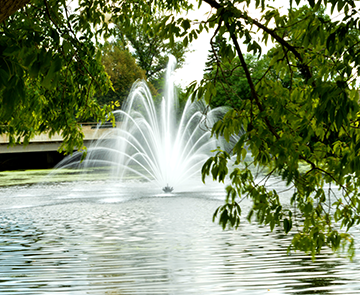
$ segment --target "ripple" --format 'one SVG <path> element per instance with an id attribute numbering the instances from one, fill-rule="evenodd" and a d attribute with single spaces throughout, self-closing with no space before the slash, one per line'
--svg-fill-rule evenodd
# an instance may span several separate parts
<path id="1" fill-rule="evenodd" d="M 357 256 L 353 262 L 326 251 L 313 262 L 310 257 L 299 253 L 287 254 L 287 246 L 291 238 L 276 231 L 272 233 L 265 227 L 252 223 L 243 222 L 238 230 L 223 230 L 211 221 L 214 210 L 222 204 L 216 191 L 212 197 L 211 192 L 180 193 L 165 197 L 151 191 L 148 195 L 132 194 L 123 191 L 116 193 L 113 188 L 107 197 L 105 191 L 101 192 L 97 183 L 92 196 L 89 186 L 83 192 L 77 187 L 77 193 L 69 192 L 68 187 L 56 186 L 53 193 L 37 188 L 31 193 L 18 195 L 8 190 L 0 192 L 0 294 L 7 294 L 167 294 L 360 294 L 360 266 Z M 23 205 L 16 202 L 22 202 L 31 206 L 14 208 Z M 61 197 L 72 195 L 70 200 Z"/>

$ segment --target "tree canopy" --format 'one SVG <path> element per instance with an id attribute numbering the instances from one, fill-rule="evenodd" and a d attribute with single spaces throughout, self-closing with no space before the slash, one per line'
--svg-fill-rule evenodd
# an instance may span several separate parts
<path id="1" fill-rule="evenodd" d="M 56 133 L 61 133 L 64 139 L 61 150 L 70 153 L 76 148 L 83 148 L 83 135 L 80 124 L 82 120 L 91 117 L 98 121 L 104 121 L 111 112 L 111 106 L 100 106 L 94 96 L 106 95 L 112 85 L 101 61 L 102 55 L 98 48 L 100 43 L 115 34 L 115 28 L 110 26 L 110 22 L 122 25 L 123 30 L 132 30 L 134 21 L 141 16 L 151 25 L 155 11 L 154 3 L 138 3 L 138 1 L 119 1 L 116 6 L 106 2 L 95 2 L 91 0 L 79 1 L 76 8 L 69 7 L 66 1 L 44 0 L 33 0 L 29 2 L 14 0 L 3 0 L 0 12 L 2 19 L 0 26 L 0 134 L 6 133 L 11 144 L 23 142 L 26 144 L 36 134 L 47 132 L 51 136 Z M 156 14 L 162 9 L 169 9 L 169 4 L 159 2 L 156 6 Z M 185 7 L 181 1 L 171 8 L 179 11 L 181 5 Z"/>
<path id="2" fill-rule="evenodd" d="M 359 13 L 353 0 L 308 0 L 308 6 L 299 7 L 300 0 L 289 0 L 289 9 L 285 14 L 273 7 L 273 1 L 257 0 L 197 0 L 198 5 L 209 5 L 211 13 L 196 22 L 178 14 L 181 10 L 186 11 L 192 7 L 187 1 L 162 0 L 150 1 L 104 1 L 80 0 L 76 14 L 68 10 L 65 1 L 34 0 L 1 23 L 0 30 L 0 88 L 1 110 L 0 116 L 1 132 L 8 132 L 11 138 L 17 135 L 29 135 L 48 129 L 55 131 L 62 130 L 68 144 L 80 144 L 77 119 L 89 112 L 101 118 L 107 113 L 92 100 L 94 92 L 107 91 L 109 83 L 95 46 L 98 39 L 110 36 L 114 30 L 108 23 L 122 24 L 123 31 L 130 27 L 140 18 L 172 46 L 181 39 L 185 47 L 200 34 L 211 31 L 213 36 L 210 42 L 215 45 L 216 38 L 227 40 L 215 55 L 219 75 L 227 65 L 236 65 L 242 69 L 249 91 L 213 128 L 213 136 L 224 136 L 227 140 L 238 135 L 232 154 L 219 150 L 203 166 L 203 176 L 210 174 L 218 181 L 225 181 L 229 176 L 226 203 L 214 213 L 223 227 L 239 225 L 242 199 L 250 199 L 253 205 L 247 218 L 293 234 L 291 249 L 300 250 L 316 255 L 326 245 L 335 251 L 345 245 L 351 257 L 355 251 L 351 229 L 360 223 L 360 160 L 359 95 L 357 85 L 360 62 Z M 228 82 L 231 76 L 217 76 L 190 85 L 188 93 L 192 93 L 193 99 L 202 98 L 209 104 L 217 94 L 216 81 Z M 254 76 L 251 70 L 251 63 L 244 54 L 244 50 L 260 57 L 262 53 L 262 44 L 272 47 L 262 77 Z M 291 194 L 290 200 L 282 199 L 280 193 L 266 186 L 271 176 L 277 176 L 285 182 Z M 263 169 L 262 181 L 255 180 L 254 167 Z M 248 11 L 254 7 L 259 10 L 255 17 Z M 251 166 L 246 160 L 249 153 L 252 158 Z M 333 19 L 332 12 L 341 18 Z M 156 23 L 151 21 L 158 15 Z"/>
<path id="3" fill-rule="evenodd" d="M 181 68 L 185 60 L 186 47 L 184 46 L 183 42 L 179 41 L 175 42 L 171 45 L 169 41 L 165 41 L 157 32 L 157 28 L 161 23 L 161 19 L 155 17 L 150 24 L 142 18 L 136 18 L 131 25 L 131 29 L 124 29 L 123 24 L 119 23 L 116 25 L 115 30 L 116 37 L 131 50 L 133 51 L 133 56 L 135 57 L 138 64 L 145 72 L 146 76 L 150 82 L 154 83 L 163 78 L 168 62 L 168 56 L 171 54 L 177 59 L 177 68 Z"/>
<path id="4" fill-rule="evenodd" d="M 95 93 L 106 93 L 111 85 L 102 65 L 100 52 L 96 50 L 95 44 L 92 40 L 93 35 L 88 28 L 89 24 L 83 14 L 76 14 L 67 7 L 65 1 L 30 1 L 32 2 L 13 14 L 0 24 L 0 133 L 6 133 L 9 137 L 11 144 L 22 141 L 27 143 L 34 134 L 47 131 L 51 135 L 57 132 L 62 134 L 64 138 L 63 150 L 70 152 L 76 147 L 82 148 L 83 136 L 79 122 L 84 118 L 92 116 L 102 121 L 109 110 L 103 109 L 98 106 L 93 98 Z M 81 37 L 77 37 L 81 31 L 85 31 Z"/>
<path id="5" fill-rule="evenodd" d="M 107 42 L 101 47 L 102 57 L 102 64 L 104 65 L 105 71 L 108 74 L 112 84 L 112 88 L 105 94 L 95 95 L 97 102 L 101 105 L 111 105 L 112 109 L 116 108 L 119 109 L 128 95 L 134 82 L 139 79 L 147 80 L 145 70 L 139 67 L 131 53 L 119 41 L 111 43 Z M 158 94 L 153 85 L 149 83 L 149 87 L 154 95 Z"/>

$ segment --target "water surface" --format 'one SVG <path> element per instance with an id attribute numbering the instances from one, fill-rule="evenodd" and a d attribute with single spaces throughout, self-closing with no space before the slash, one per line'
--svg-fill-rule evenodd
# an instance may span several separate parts
<path id="1" fill-rule="evenodd" d="M 218 224 L 212 222 L 212 214 L 219 205 L 223 204 L 224 194 L 222 188 L 205 191 L 203 187 L 191 192 L 176 192 L 172 194 L 164 194 L 158 189 L 142 183 L 115 184 L 105 181 L 89 182 L 77 184 L 67 183 L 5 187 L 0 189 L 0 294 L 188 294 L 360 294 L 360 266 L 358 256 L 351 262 L 345 258 L 326 251 L 313 262 L 310 257 L 299 253 L 287 256 L 287 248 L 290 238 L 276 231 L 272 233 L 266 228 L 244 220 L 238 230 L 222 230 Z"/>

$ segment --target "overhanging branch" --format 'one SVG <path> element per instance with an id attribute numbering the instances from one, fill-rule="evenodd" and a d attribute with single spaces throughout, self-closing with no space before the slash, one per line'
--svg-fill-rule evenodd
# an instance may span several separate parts
<path id="1" fill-rule="evenodd" d="M 278 35 L 275 31 L 275 30 L 269 28 L 261 23 L 257 20 L 250 17 L 246 14 L 242 13 L 240 10 L 235 7 L 232 7 L 232 9 L 236 10 L 237 14 L 236 14 L 238 18 L 245 20 L 252 24 L 256 26 L 263 31 L 268 34 L 272 37 L 282 46 L 287 49 L 295 55 L 296 59 L 298 59 L 305 76 L 307 80 L 311 78 L 311 72 L 309 68 L 304 62 L 303 58 L 299 52 L 297 51 L 295 47 Z M 224 8 L 222 5 L 217 2 L 213 0 L 202 0 L 208 4 L 212 7 L 217 9 Z"/>
<path id="2" fill-rule="evenodd" d="M 3 22 L 10 16 L 30 2 L 30 0 L 0 0 L 0 24 Z"/>

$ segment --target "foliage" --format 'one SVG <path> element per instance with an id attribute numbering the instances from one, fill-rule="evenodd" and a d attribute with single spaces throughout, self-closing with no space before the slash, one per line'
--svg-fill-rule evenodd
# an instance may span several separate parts
<path id="1" fill-rule="evenodd" d="M 331 1 L 332 7 L 345 14 L 341 22 L 331 20 L 320 6 L 322 1 L 315 2 L 309 1 L 310 7 L 291 8 L 287 15 L 281 15 L 277 9 L 270 7 L 263 11 L 260 21 L 249 16 L 246 11 L 237 8 L 236 4 L 243 1 L 205 1 L 217 11 L 202 26 L 215 29 L 214 36 L 224 37 L 229 34 L 231 42 L 226 43 L 219 52 L 218 67 L 226 66 L 225 62 L 240 64 L 247 81 L 250 93 L 237 101 L 236 108 L 229 111 L 221 121 L 217 122 L 212 131 L 214 136 L 223 136 L 228 140 L 243 128 L 245 132 L 239 138 L 233 149 L 232 157 L 224 151 L 219 151 L 205 163 L 202 172 L 204 176 L 210 174 L 216 179 L 224 182 L 227 175 L 231 184 L 227 188 L 227 197 L 225 205 L 218 208 L 215 214 L 224 228 L 228 225 L 236 227 L 240 221 L 240 204 L 244 198 L 252 200 L 253 206 L 248 215 L 249 220 L 256 219 L 259 223 L 269 225 L 272 231 L 276 225 L 286 233 L 292 231 L 293 239 L 290 248 L 311 253 L 313 258 L 325 245 L 335 251 L 346 246 L 351 258 L 354 253 L 354 242 L 350 228 L 360 223 L 359 169 L 360 149 L 360 133 L 357 124 L 359 108 L 359 94 L 355 83 L 360 67 L 360 43 L 357 11 L 352 1 Z M 261 47 L 251 33 L 257 28 L 262 34 L 262 41 L 274 43 L 269 55 L 270 60 L 260 79 L 251 70 L 252 65 L 243 55 L 239 40 L 254 54 L 261 54 Z M 212 80 L 204 79 L 197 88 L 194 83 L 188 91 L 195 91 L 195 96 L 204 97 L 210 103 L 217 94 L 217 89 Z M 280 177 L 286 184 L 291 195 L 289 203 L 278 192 L 267 185 L 271 176 Z M 263 178 L 256 181 L 253 167 L 263 169 Z M 244 160 L 249 153 L 253 156 L 251 165 Z M 264 2 L 257 1 L 255 6 L 264 9 Z M 224 81 L 231 86 L 232 80 L 225 77 Z"/>
<path id="2" fill-rule="evenodd" d="M 145 70 L 145 74 L 147 78 L 155 87 L 160 92 L 162 92 L 164 87 L 164 76 L 168 61 L 169 55 L 173 55 L 177 61 L 176 67 L 180 68 L 183 66 L 187 49 L 181 41 L 174 42 L 171 44 L 162 37 L 158 32 L 158 28 L 161 24 L 160 17 L 154 16 L 151 21 L 141 16 L 141 17 L 133 19 L 130 25 L 132 29 L 124 29 L 124 23 L 117 23 L 115 30 L 115 36 L 122 43 L 130 50 L 135 58 L 138 65 Z"/>
<path id="3" fill-rule="evenodd" d="M 188 9 L 190 6 L 185 1 L 178 1 L 171 3 L 158 3 L 155 8 L 153 3 L 133 1 L 119 1 L 115 3 L 104 1 L 80 0 L 75 11 L 69 8 L 66 1 L 44 0 L 32 0 L 27 6 L 25 0 L 20 8 L 15 14 L 10 11 L 1 12 L 3 21 L 0 25 L 0 134 L 7 134 L 11 144 L 22 142 L 27 144 L 34 135 L 44 132 L 48 132 L 50 136 L 56 133 L 61 133 L 64 139 L 60 150 L 71 153 L 73 148 L 83 148 L 83 135 L 80 124 L 82 120 L 91 117 L 95 120 L 101 121 L 105 119 L 111 110 L 110 106 L 100 107 L 94 98 L 94 94 L 105 95 L 111 86 L 110 80 L 101 63 L 101 53 L 97 49 L 99 42 L 110 37 L 114 33 L 114 29 L 110 26 L 110 22 L 123 24 L 123 30 L 132 30 L 130 19 L 137 19 L 141 16 L 150 23 L 155 11 L 170 9 L 178 11 L 182 8 Z"/>
<path id="4" fill-rule="evenodd" d="M 102 64 L 104 65 L 106 73 L 109 75 L 113 87 L 107 94 L 101 95 L 97 95 L 96 98 L 97 102 L 101 105 L 107 105 L 111 103 L 112 109 L 119 109 L 128 95 L 134 82 L 139 79 L 146 79 L 145 71 L 137 65 L 134 58 L 128 50 L 120 43 L 111 43 L 107 42 L 101 47 L 102 57 Z M 150 82 L 149 86 L 152 91 L 153 95 L 158 94 Z"/>
<path id="5" fill-rule="evenodd" d="M 71 153 L 74 147 L 82 148 L 83 136 L 79 122 L 84 118 L 92 116 L 99 120 L 104 119 L 108 111 L 106 108 L 100 108 L 93 99 L 94 93 L 105 93 L 110 86 L 108 77 L 104 71 L 100 61 L 101 57 L 91 39 L 84 36 L 79 38 L 77 33 L 82 21 L 81 16 L 71 13 L 62 1 L 32 1 L 32 3 L 11 16 L 4 22 L 0 26 L 0 133 L 5 133 L 9 136 L 10 144 L 22 141 L 27 144 L 31 137 L 38 133 L 49 132 L 50 136 L 57 132 L 62 134 L 64 142 L 60 149 Z"/>
<path id="6" fill-rule="evenodd" d="M 220 54 L 221 50 L 228 45 L 225 39 L 215 41 L 209 54 L 204 75 L 204 81 L 211 82 L 215 87 L 216 91 L 216 95 L 212 96 L 209 103 L 212 108 L 220 106 L 228 106 L 236 109 L 241 107 L 241 100 L 250 99 L 251 93 L 249 85 L 247 81 L 245 73 L 241 65 L 240 60 L 236 57 L 230 62 Z M 252 79 L 256 82 L 260 80 L 267 69 L 270 60 L 269 55 L 264 55 L 260 58 L 252 54 L 248 54 L 243 57 L 252 75 Z M 276 75 L 274 75 L 273 79 L 277 79 Z"/>
<path id="7" fill-rule="evenodd" d="M 138 65 L 146 71 L 146 75 L 150 81 L 157 80 L 164 74 L 168 61 L 169 54 L 172 54 L 177 60 L 177 67 L 181 67 L 185 60 L 184 55 L 186 50 L 182 42 L 176 42 L 171 45 L 163 40 L 160 35 L 155 32 L 157 22 L 150 24 L 141 23 L 142 20 L 137 20 L 140 22 L 134 24 L 134 29 L 130 31 L 123 31 L 118 24 L 116 32 L 116 37 L 120 39 L 123 43 L 128 43 L 133 51 L 133 56 L 136 58 Z"/>
<path id="8" fill-rule="evenodd" d="M 246 198 L 252 200 L 253 206 L 248 215 L 249 220 L 256 219 L 259 223 L 268 225 L 272 231 L 277 226 L 287 233 L 292 232 L 293 239 L 289 249 L 306 251 L 314 257 L 324 246 L 336 251 L 346 246 L 351 258 L 354 253 L 354 242 L 351 231 L 352 227 L 360 223 L 359 170 L 360 148 L 360 132 L 357 126 L 359 107 L 359 95 L 356 85 L 360 62 L 359 19 L 354 2 L 335 0 L 329 3 L 332 12 L 336 10 L 344 15 L 341 21 L 334 21 L 325 15 L 321 0 L 317 2 L 309 1 L 309 6 L 296 8 L 300 1 L 291 2 L 291 8 L 286 15 L 281 15 L 277 9 L 269 6 L 265 9 L 265 1 L 221 1 L 205 0 L 200 2 L 209 4 L 212 8 L 212 15 L 204 21 L 191 25 L 186 18 L 164 24 L 163 31 L 168 37 L 175 32 L 186 43 L 191 41 L 204 31 L 214 30 L 212 43 L 216 36 L 230 40 L 219 52 L 220 63 L 239 60 L 250 89 L 250 96 L 239 100 L 236 108 L 229 111 L 224 118 L 216 123 L 212 131 L 214 136 L 224 136 L 228 141 L 244 130 L 234 146 L 232 155 L 220 150 L 203 165 L 203 177 L 209 174 L 222 183 L 229 177 L 230 184 L 227 188 L 226 204 L 218 208 L 215 214 L 222 226 L 236 226 L 240 223 L 241 201 Z M 261 48 L 254 34 L 257 30 L 261 37 L 261 41 L 272 46 L 270 63 L 260 79 L 254 79 L 242 50 L 244 46 L 254 54 L 261 55 Z M 212 80 L 203 79 L 199 85 L 192 83 L 187 91 L 195 98 L 204 98 L 209 104 L 218 91 Z M 291 195 L 289 201 L 267 185 L 272 176 L 280 177 L 286 184 Z M 253 3 L 262 13 L 260 20 L 249 15 L 246 7 Z M 253 167 L 263 169 L 263 179 L 256 179 Z M 252 159 L 251 166 L 245 160 L 250 152 Z"/>

